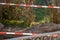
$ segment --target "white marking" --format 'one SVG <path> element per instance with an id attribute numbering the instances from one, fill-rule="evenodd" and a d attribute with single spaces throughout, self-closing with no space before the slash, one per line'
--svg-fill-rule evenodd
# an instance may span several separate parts
<path id="1" fill-rule="evenodd" d="M 6 34 L 16 34 L 13 32 L 6 32 Z"/>
<path id="2" fill-rule="evenodd" d="M 9 4 L 12 5 L 17 5 L 15 4 Z"/>
<path id="3" fill-rule="evenodd" d="M 43 8 L 48 8 L 48 6 L 40 6 Z"/>
<path id="4" fill-rule="evenodd" d="M 55 7 L 54 5 L 54 8 L 60 8 L 60 7 Z"/>
<path id="5" fill-rule="evenodd" d="M 33 3 L 30 7 L 34 7 Z"/>
<path id="6" fill-rule="evenodd" d="M 32 33 L 23 33 L 23 35 L 32 35 Z"/>
<path id="7" fill-rule="evenodd" d="M 0 3 L 0 4 L 5 5 L 7 3 Z"/>
<path id="8" fill-rule="evenodd" d="M 20 4 L 20 6 L 27 6 L 24 4 Z"/>
<path id="9" fill-rule="evenodd" d="M 34 7 L 39 7 L 36 5 L 34 5 Z"/>

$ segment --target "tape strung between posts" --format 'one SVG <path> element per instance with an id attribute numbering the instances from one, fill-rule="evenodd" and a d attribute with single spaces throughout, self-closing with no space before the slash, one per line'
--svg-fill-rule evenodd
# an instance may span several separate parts
<path id="1" fill-rule="evenodd" d="M 60 34 L 60 31 L 56 31 L 58 32 L 54 32 L 44 33 L 40 34 L 42 33 L 39 34 L 35 33 L 29 33 L 17 32 L 0 32 L 0 36 L 2 33 L 3 35 L 6 34 L 18 35 L 31 35 L 36 36 L 36 35 L 40 36 L 38 35 L 43 36 L 47 36 L 45 35 L 50 36 L 53 34 L 55 36 L 57 36 L 57 34 Z"/>
<path id="2" fill-rule="evenodd" d="M 32 36 L 24 36 L 15 38 L 9 39 L 5 39 L 7 40 L 11 40 L 16 39 L 14 40 L 23 39 L 30 39 L 35 37 L 35 38 L 43 36 L 49 36 L 47 37 L 51 36 L 56 37 L 56 36 L 60 36 L 60 31 L 55 31 L 57 32 L 53 32 L 45 33 L 39 34 Z"/>
<path id="3" fill-rule="evenodd" d="M 0 36 L 1 34 L 4 35 L 8 34 L 17 35 L 31 35 L 32 36 L 36 34 L 34 33 L 29 33 L 17 32 L 0 32 Z"/>
<path id="4" fill-rule="evenodd" d="M 20 6 L 27 7 L 31 7 L 42 8 L 60 8 L 60 7 L 56 6 L 43 6 L 39 5 L 27 4 L 20 4 L 8 3 L 0 3 L 0 5 L 5 5 L 16 6 Z"/>

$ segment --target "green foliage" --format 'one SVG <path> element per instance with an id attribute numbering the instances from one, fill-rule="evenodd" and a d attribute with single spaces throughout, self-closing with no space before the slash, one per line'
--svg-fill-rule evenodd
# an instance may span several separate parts
<path id="1" fill-rule="evenodd" d="M 23 13 L 24 11 L 22 7 L 10 6 L 7 8 L 5 7 L 6 10 L 1 11 L 5 13 L 6 16 L 6 14 L 9 15 L 5 17 L 9 17 L 8 18 L 0 21 L 1 22 L 5 25 L 12 26 L 17 25 L 15 26 L 24 27 L 30 26 L 30 21 L 28 24 L 26 20 L 30 19 L 28 20 L 32 21 L 34 18 L 33 16 L 35 15 L 36 16 L 35 21 L 38 22 L 45 23 L 46 21 L 50 22 L 49 9 L 39 8 L 41 9 L 37 8 L 34 8 L 30 11 L 32 12 L 27 12 Z M 46 3 L 44 1 L 40 0 L 38 0 L 36 4 L 46 5 Z M 18 1 L 18 0 L 15 1 L 17 2 L 13 1 L 11 2 L 13 3 L 22 3 L 22 0 Z M 35 13 L 35 14 L 32 13 L 34 9 Z M 28 9 L 30 10 L 29 7 Z M 26 9 L 25 10 L 26 12 Z M 29 15 L 29 13 L 30 13 L 30 14 Z M 30 17 L 31 17 L 32 18 L 30 18 Z"/>
<path id="2" fill-rule="evenodd" d="M 47 21 L 47 22 L 50 21 L 50 18 L 49 17 L 50 17 L 50 15 L 49 12 L 50 10 L 48 8 L 45 9 L 45 8 L 40 8 L 40 9 L 39 8 L 34 8 L 35 11 L 36 19 L 35 20 L 36 22 L 41 22 L 42 23 L 44 22 L 45 23 Z M 42 0 L 39 0 L 37 1 L 37 4 L 39 4 L 39 5 L 47 5 L 46 2 Z M 48 21 L 47 20 L 48 20 Z"/>
<path id="3" fill-rule="evenodd" d="M 7 26 L 21 26 L 26 27 L 24 23 L 26 22 L 19 20 L 0 20 L 0 22 Z"/>

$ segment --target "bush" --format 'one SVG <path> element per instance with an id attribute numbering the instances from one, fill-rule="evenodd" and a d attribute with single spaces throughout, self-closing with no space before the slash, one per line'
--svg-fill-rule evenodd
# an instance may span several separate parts
<path id="1" fill-rule="evenodd" d="M 28 27 L 28 24 L 26 22 L 19 20 L 0 20 L 0 22 L 4 24 L 5 26 L 10 27 L 14 26 L 15 27 L 16 26 L 24 28 Z"/>

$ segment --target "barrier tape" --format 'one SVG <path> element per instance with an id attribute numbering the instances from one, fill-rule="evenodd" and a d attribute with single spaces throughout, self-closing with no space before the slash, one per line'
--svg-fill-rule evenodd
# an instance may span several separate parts
<path id="1" fill-rule="evenodd" d="M 32 36 L 36 33 L 28 33 L 16 32 L 0 32 L 0 35 L 4 35 L 8 34 L 15 35 L 30 35 Z"/>
<path id="2" fill-rule="evenodd" d="M 8 3 L 0 3 L 0 5 L 6 5 L 17 6 L 29 7 L 33 7 L 40 8 L 60 8 L 60 7 L 56 6 L 43 6 L 39 5 L 27 4 L 20 4 Z"/>
<path id="3" fill-rule="evenodd" d="M 14 40 L 23 39 L 29 39 L 42 37 L 47 36 L 48 37 L 52 37 L 50 36 L 54 37 L 58 37 L 59 36 L 60 38 L 60 31 L 55 31 L 57 32 L 51 32 L 47 33 L 37 34 L 33 36 L 24 36 L 15 38 L 9 39 L 6 40 L 13 40 L 16 39 Z"/>
<path id="4" fill-rule="evenodd" d="M 57 34 L 60 34 L 60 31 L 56 31 L 58 32 L 54 32 L 44 33 L 40 34 L 42 33 L 39 34 L 35 33 L 29 33 L 17 32 L 0 32 L 0 34 L 7 34 L 18 35 L 36 35 L 40 36 L 38 35 L 43 36 L 49 36 L 54 35 L 52 36 L 57 36 Z"/>

